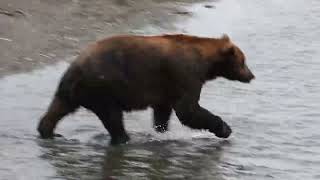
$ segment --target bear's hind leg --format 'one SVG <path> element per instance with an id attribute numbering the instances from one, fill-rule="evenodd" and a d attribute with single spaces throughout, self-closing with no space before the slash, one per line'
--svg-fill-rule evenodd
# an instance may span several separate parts
<path id="1" fill-rule="evenodd" d="M 122 109 L 115 105 L 111 105 L 109 101 L 108 105 L 100 104 L 90 108 L 99 118 L 102 122 L 104 126 L 108 131 L 111 137 L 111 142 L 109 142 L 113 145 L 121 144 L 125 143 L 129 141 L 129 137 L 126 132 L 124 127 L 123 120 L 123 114 Z"/>
<path id="2" fill-rule="evenodd" d="M 55 96 L 50 105 L 46 113 L 41 119 L 38 126 L 38 133 L 39 131 L 41 137 L 44 138 L 52 138 L 54 135 L 54 130 L 58 122 L 65 116 L 70 113 L 74 112 L 79 106 L 77 105 L 71 104 L 66 101 L 62 98 L 55 95 Z"/>
<path id="3" fill-rule="evenodd" d="M 154 118 L 153 126 L 156 131 L 162 133 L 167 131 L 168 129 L 168 124 L 170 117 L 170 116 L 172 112 L 172 108 L 170 106 L 162 105 L 161 106 L 157 106 L 153 107 L 153 120 Z"/>

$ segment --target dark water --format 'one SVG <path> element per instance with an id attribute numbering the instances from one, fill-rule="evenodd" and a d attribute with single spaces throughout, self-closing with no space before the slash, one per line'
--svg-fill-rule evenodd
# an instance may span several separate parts
<path id="1" fill-rule="evenodd" d="M 59 125 L 57 132 L 63 134 L 65 138 L 50 140 L 39 140 L 35 131 L 39 116 L 45 111 L 61 74 L 68 65 L 64 63 L 27 74 L 13 75 L 0 80 L 0 148 L 0 179 L 100 179 L 108 177 L 123 179 L 243 179 L 320 179 L 320 94 L 320 50 L 320 1 L 314 0 L 305 1 L 301 0 L 271 0 L 267 1 L 253 0 L 225 0 L 215 4 L 217 9 L 205 9 L 202 4 L 189 7 L 194 16 L 188 21 L 178 23 L 177 28 L 182 32 L 198 35 L 211 36 L 221 35 L 222 32 L 228 33 L 232 38 L 246 53 L 250 66 L 257 78 L 253 83 L 248 85 L 221 79 L 207 84 L 201 96 L 201 105 L 220 116 L 232 126 L 234 133 L 229 140 L 219 140 L 208 132 L 194 131 L 182 126 L 174 116 L 170 123 L 170 131 L 165 134 L 157 134 L 151 127 L 151 116 L 150 111 L 126 114 L 126 127 L 132 139 L 128 145 L 113 147 L 108 146 L 109 136 L 95 116 L 83 110 L 67 118 Z M 152 27 L 145 27 L 147 33 L 157 31 Z"/>

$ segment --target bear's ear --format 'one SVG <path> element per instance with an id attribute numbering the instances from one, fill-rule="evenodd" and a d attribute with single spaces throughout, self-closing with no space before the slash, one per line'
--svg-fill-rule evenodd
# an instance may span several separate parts
<path id="1" fill-rule="evenodd" d="M 223 34 L 221 38 L 223 40 L 227 42 L 230 42 L 230 39 L 228 35 L 227 34 Z"/>

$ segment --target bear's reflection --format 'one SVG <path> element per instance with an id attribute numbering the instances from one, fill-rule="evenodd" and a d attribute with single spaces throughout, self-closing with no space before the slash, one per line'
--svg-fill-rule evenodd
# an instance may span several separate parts
<path id="1" fill-rule="evenodd" d="M 121 179 L 125 178 L 150 179 L 166 179 L 170 178 L 177 179 L 193 178 L 206 179 L 223 179 L 221 169 L 219 168 L 220 158 L 223 155 L 222 146 L 226 145 L 225 141 L 219 142 L 212 139 L 200 139 L 192 140 L 192 142 L 172 140 L 156 141 L 130 144 L 113 147 L 94 144 L 82 144 L 77 142 L 64 140 L 47 141 L 39 140 L 39 144 L 42 148 L 43 154 L 41 157 L 53 165 L 57 172 L 57 176 L 52 178 L 75 179 Z"/>

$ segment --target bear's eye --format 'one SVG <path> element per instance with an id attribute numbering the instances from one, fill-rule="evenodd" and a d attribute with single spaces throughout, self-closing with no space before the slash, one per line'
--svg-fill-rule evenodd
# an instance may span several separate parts
<path id="1" fill-rule="evenodd" d="M 245 66 L 245 62 L 246 61 L 242 60 L 240 65 L 242 66 L 240 67 L 244 67 Z"/>

